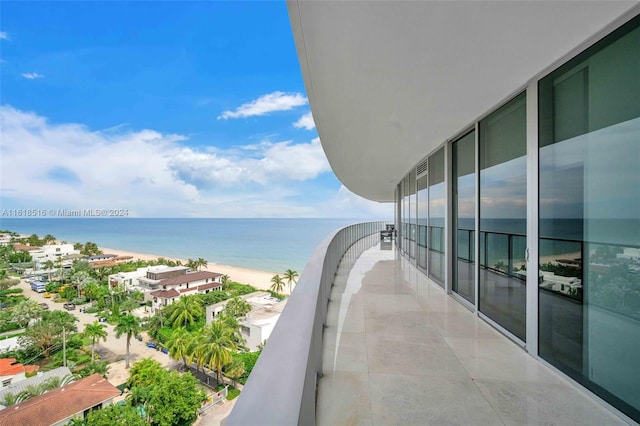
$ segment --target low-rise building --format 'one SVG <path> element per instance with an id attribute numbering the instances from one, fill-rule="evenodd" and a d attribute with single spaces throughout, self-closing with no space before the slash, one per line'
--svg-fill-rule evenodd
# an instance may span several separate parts
<path id="1" fill-rule="evenodd" d="M 209 293 L 211 291 L 221 291 L 222 287 L 221 278 L 223 274 L 206 271 L 186 273 L 166 278 L 153 280 L 149 278 L 150 273 L 147 273 L 147 277 L 139 279 L 140 284 L 144 282 L 147 286 L 156 289 L 145 292 L 145 300 L 152 300 L 152 306 L 157 309 L 171 304 L 181 296 L 186 295 Z"/>
<path id="2" fill-rule="evenodd" d="M 73 377 L 71 371 L 68 367 L 58 367 L 58 368 L 45 372 L 38 372 L 37 375 L 32 377 L 12 383 L 0 389 L 0 400 L 2 400 L 9 394 L 17 395 L 26 390 L 31 386 L 37 386 L 43 383 L 53 377 L 57 377 L 62 381 L 69 379 Z M 0 409 L 6 408 L 0 405 Z"/>
<path id="3" fill-rule="evenodd" d="M 40 247 L 36 250 L 30 251 L 31 256 L 36 263 L 41 264 L 49 260 L 55 261 L 58 257 L 65 257 L 74 254 L 79 254 L 79 251 L 74 249 L 73 244 L 65 243 L 67 244 L 50 244 Z"/>
<path id="4" fill-rule="evenodd" d="M 260 345 L 266 341 L 269 337 L 286 304 L 286 300 L 280 301 L 272 296 L 267 292 L 255 292 L 239 297 L 251 305 L 252 309 L 246 316 L 239 318 L 240 330 L 246 341 L 246 345 L 250 351 L 256 351 Z M 224 309 L 229 300 L 224 301 L 206 307 L 206 324 L 212 322 Z"/>
<path id="5" fill-rule="evenodd" d="M 35 365 L 24 365 L 20 363 L 14 358 L 2 358 L 0 361 L 0 387 L 5 387 L 15 383 L 26 379 L 26 374 L 30 374 L 39 370 L 39 366 Z"/>
<path id="6" fill-rule="evenodd" d="M 0 423 L 4 426 L 40 426 L 63 425 L 75 418 L 83 419 L 91 410 L 100 409 L 111 404 L 113 399 L 122 392 L 97 373 L 83 379 L 73 382 L 0 411 Z"/>

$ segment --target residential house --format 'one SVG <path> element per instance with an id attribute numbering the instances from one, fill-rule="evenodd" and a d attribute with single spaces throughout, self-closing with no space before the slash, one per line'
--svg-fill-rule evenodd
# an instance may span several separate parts
<path id="1" fill-rule="evenodd" d="M 63 380 L 72 377 L 72 373 L 68 367 L 58 367 L 58 368 L 45 372 L 38 371 L 36 376 L 15 382 L 13 382 L 7 386 L 0 388 L 0 401 L 9 394 L 17 395 L 26 390 L 30 386 L 37 386 L 43 383 L 53 377 L 57 377 Z M 0 405 L 0 409 L 5 408 Z"/>
<path id="2" fill-rule="evenodd" d="M 20 363 L 14 358 L 2 358 L 0 361 L 0 379 L 1 387 L 5 387 L 20 381 L 25 380 L 26 374 L 30 374 L 39 370 L 39 366 L 35 365 L 24 365 Z"/>
<path id="3" fill-rule="evenodd" d="M 152 300 L 152 305 L 155 309 L 172 304 L 175 300 L 184 295 L 207 293 L 211 291 L 221 291 L 222 287 L 221 278 L 223 274 L 206 271 L 195 272 L 180 274 L 164 278 L 165 274 L 147 273 L 147 277 L 139 279 L 139 282 L 151 286 L 156 289 L 145 292 L 145 300 Z M 151 276 L 156 279 L 149 278 Z"/>
<path id="4" fill-rule="evenodd" d="M 240 299 L 244 300 L 251 305 L 252 310 L 246 315 L 238 320 L 241 333 L 246 341 L 246 345 L 250 351 L 256 351 L 260 345 L 268 339 L 278 320 L 282 311 L 286 305 L 287 300 L 281 301 L 271 296 L 268 292 L 260 291 L 241 296 Z M 206 324 L 212 322 L 225 308 L 229 300 L 226 300 L 206 307 Z"/>
<path id="5" fill-rule="evenodd" d="M 63 425 L 76 418 L 83 419 L 90 411 L 103 408 L 111 404 L 113 399 L 122 392 L 97 373 L 93 375 L 66 385 L 7 408 L 0 410 L 0 423 L 4 426 L 40 426 Z"/>

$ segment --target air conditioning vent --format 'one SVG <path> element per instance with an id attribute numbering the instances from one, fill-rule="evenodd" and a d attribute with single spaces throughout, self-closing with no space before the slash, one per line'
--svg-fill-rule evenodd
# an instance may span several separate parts
<path id="1" fill-rule="evenodd" d="M 425 159 L 424 161 L 419 164 L 418 165 L 416 168 L 416 175 L 418 176 L 427 171 L 428 167 L 428 159 Z"/>

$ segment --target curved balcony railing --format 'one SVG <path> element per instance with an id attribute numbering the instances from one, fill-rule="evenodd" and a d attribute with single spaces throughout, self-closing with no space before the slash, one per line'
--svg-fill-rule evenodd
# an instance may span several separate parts
<path id="1" fill-rule="evenodd" d="M 368 222 L 348 226 L 337 231 L 322 242 L 315 250 L 300 277 L 298 283 L 274 329 L 229 417 L 224 422 L 225 426 L 266 425 L 311 425 L 315 423 L 317 381 L 322 372 L 322 351 L 323 329 L 326 322 L 327 308 L 331 290 L 338 267 L 345 253 L 357 241 L 385 229 L 385 222 Z"/>

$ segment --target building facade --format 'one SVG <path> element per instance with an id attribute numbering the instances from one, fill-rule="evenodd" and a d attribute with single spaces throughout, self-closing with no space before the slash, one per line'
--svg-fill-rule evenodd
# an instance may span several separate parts
<path id="1" fill-rule="evenodd" d="M 399 252 L 447 293 L 513 340 L 530 354 L 584 388 L 621 415 L 640 422 L 640 286 L 640 48 L 640 8 L 637 2 L 508 2 L 367 4 L 368 8 L 298 1 L 289 3 L 290 15 L 309 99 L 322 143 L 334 171 L 350 190 L 371 200 L 394 201 Z M 340 117 L 350 116 L 348 127 Z"/>

